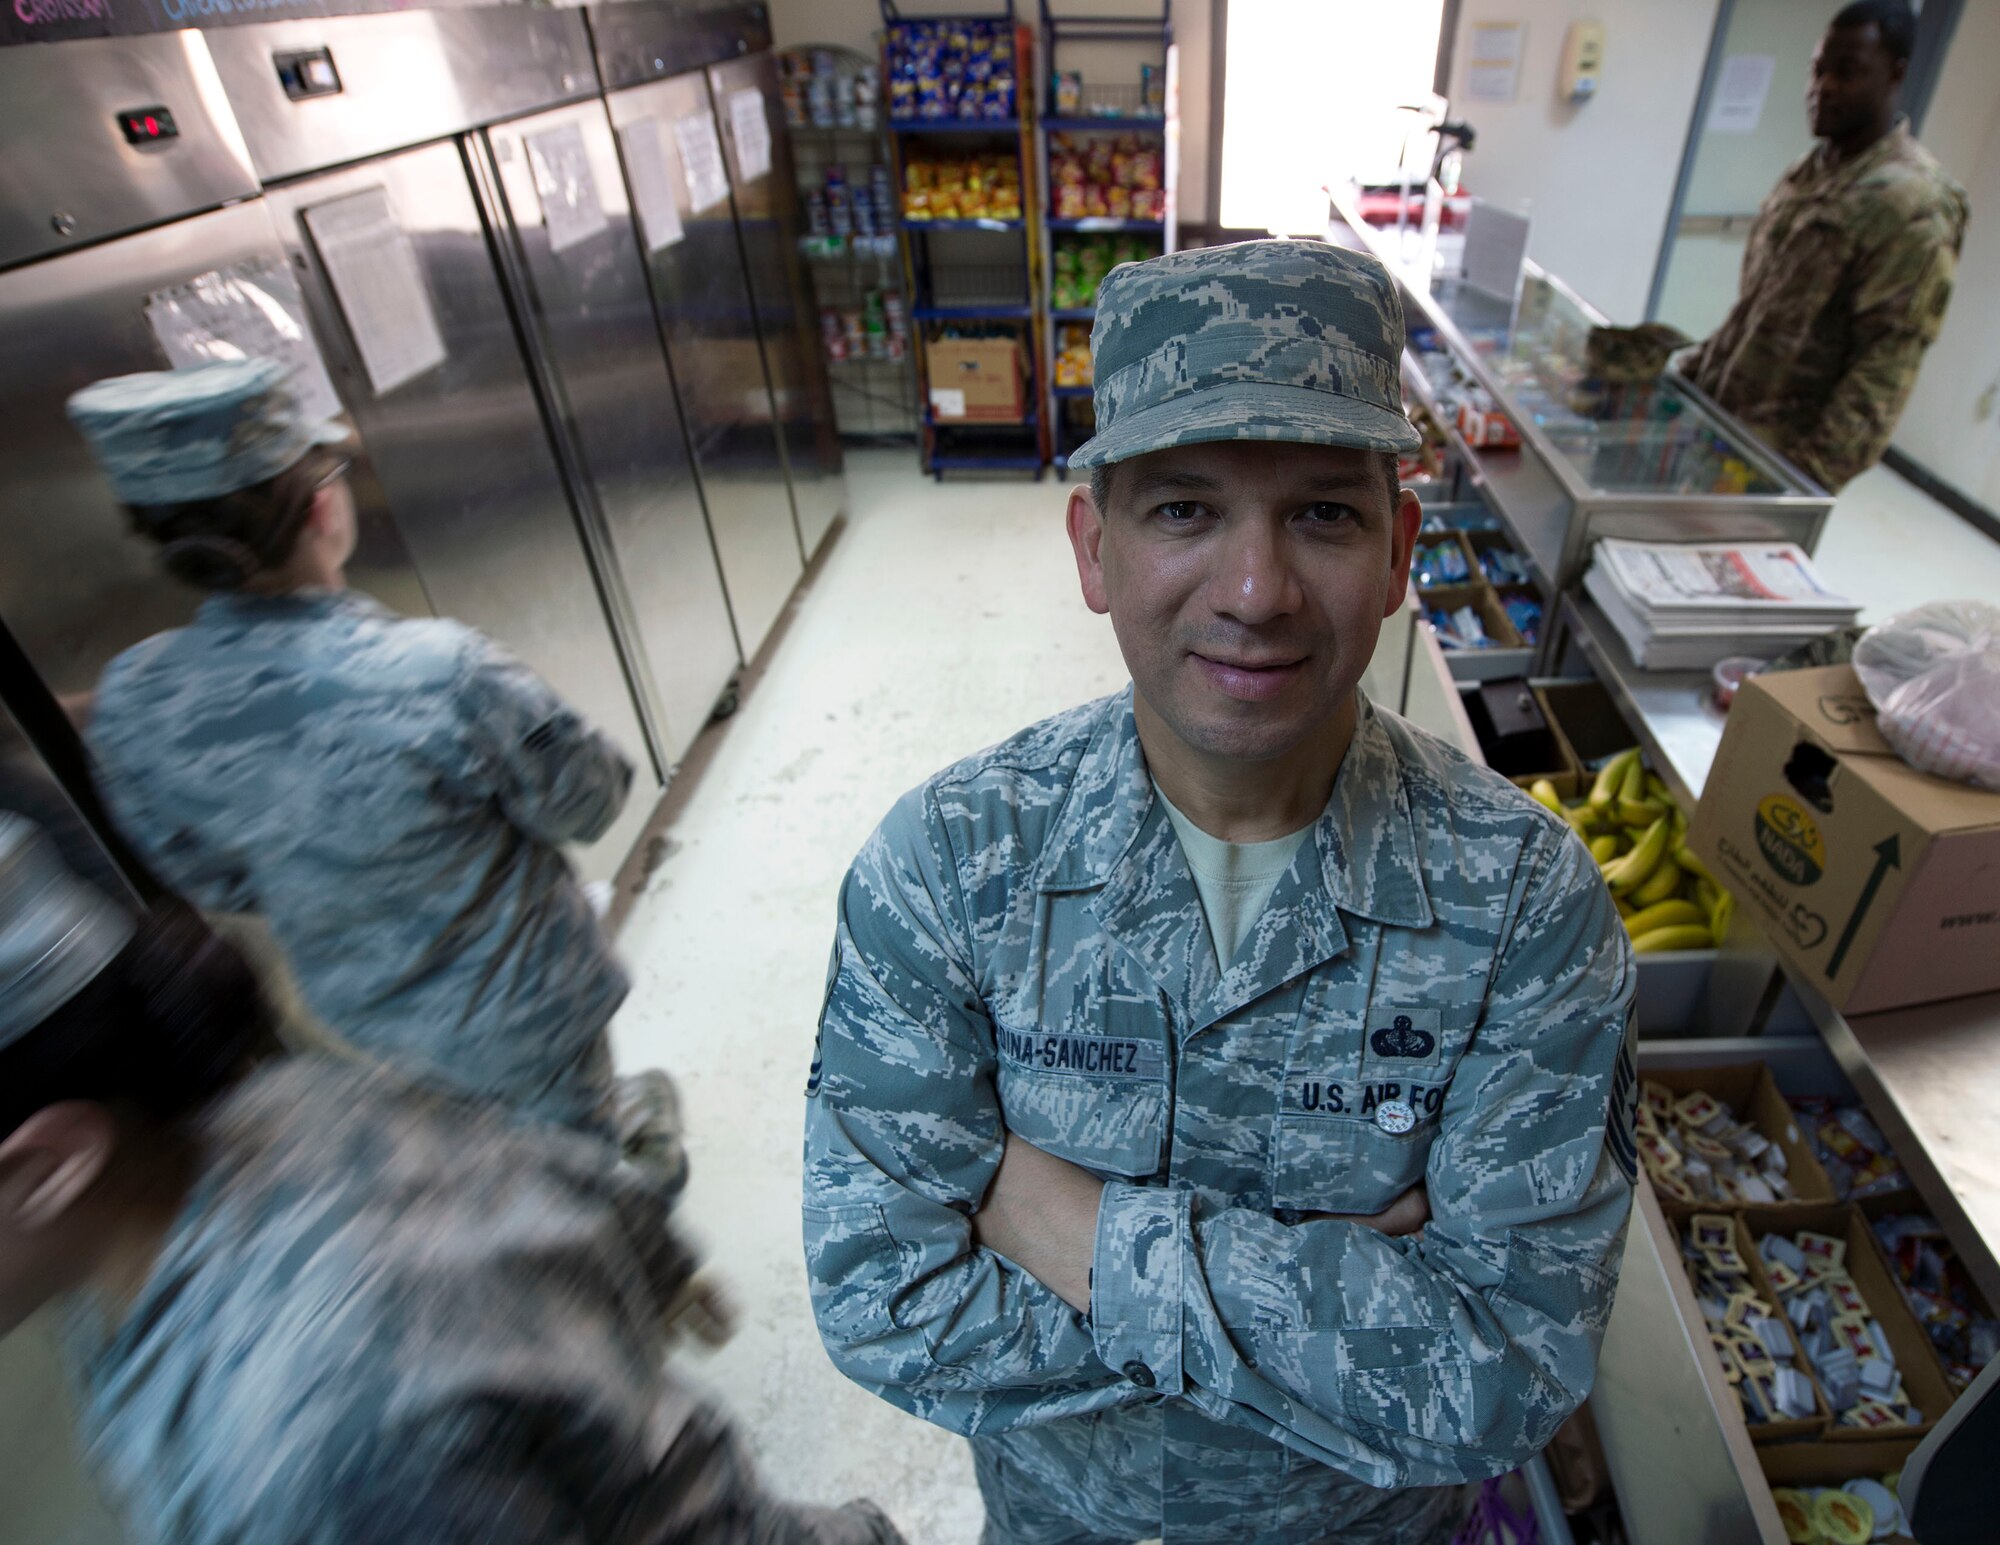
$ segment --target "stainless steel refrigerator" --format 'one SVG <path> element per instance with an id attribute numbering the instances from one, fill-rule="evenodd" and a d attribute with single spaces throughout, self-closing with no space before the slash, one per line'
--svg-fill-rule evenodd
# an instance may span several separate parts
<path id="1" fill-rule="evenodd" d="M 836 519 L 844 513 L 846 492 L 843 463 L 810 283 L 800 245 L 797 179 L 790 155 L 776 63 L 767 47 L 708 67 L 709 82 L 727 148 L 738 222 L 762 345 L 770 374 L 804 554 L 809 563 Z"/>
<path id="2" fill-rule="evenodd" d="M 274 23 L 212 34 L 219 71 L 324 330 L 343 392 L 399 479 L 389 498 L 411 536 L 440 611 L 459 616 L 501 607 L 576 679 L 575 698 L 608 724 L 636 713 L 660 772 L 669 772 L 707 719 L 740 661 L 671 375 L 655 332 L 641 251 L 581 14 L 507 8 Z M 399 244 L 430 302 L 428 323 L 411 297 L 384 296 L 380 271 Z M 592 611 L 610 620 L 611 640 L 584 622 Z M 312 70 L 323 89 L 298 84 L 301 70 Z"/>
<path id="3" fill-rule="evenodd" d="M 617 133 L 628 190 L 638 210 L 659 329 L 675 371 L 744 658 L 752 658 L 766 640 L 802 574 L 804 551 L 786 468 L 787 459 L 737 213 L 737 194 L 706 66 L 763 40 L 749 9 L 688 15 L 665 5 L 636 1 L 592 8 L 589 14 L 611 119 Z"/>

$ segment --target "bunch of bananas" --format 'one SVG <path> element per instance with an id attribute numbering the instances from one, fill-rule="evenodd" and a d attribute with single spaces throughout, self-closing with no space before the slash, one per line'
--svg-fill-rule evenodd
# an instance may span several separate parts
<path id="1" fill-rule="evenodd" d="M 1549 780 L 1538 780 L 1529 790 L 1531 796 L 1561 817 L 1587 846 L 1609 886 L 1637 954 L 1710 948 L 1727 935 L 1736 901 L 1685 846 L 1687 820 L 1661 779 L 1644 766 L 1639 748 L 1633 747 L 1614 756 L 1601 767 L 1586 798 L 1564 804 Z"/>

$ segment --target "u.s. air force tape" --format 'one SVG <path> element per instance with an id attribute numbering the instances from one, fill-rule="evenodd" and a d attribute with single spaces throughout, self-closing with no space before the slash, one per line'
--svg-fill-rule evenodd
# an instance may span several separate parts
<path id="1" fill-rule="evenodd" d="M 1004 1060 L 1024 1069 L 1138 1079 L 1158 1079 L 1164 1075 L 1164 1049 L 1158 1041 L 1110 1036 L 1093 1036 L 1068 1033 L 1028 1033 L 1000 1029 L 997 1033 L 998 1051 Z"/>

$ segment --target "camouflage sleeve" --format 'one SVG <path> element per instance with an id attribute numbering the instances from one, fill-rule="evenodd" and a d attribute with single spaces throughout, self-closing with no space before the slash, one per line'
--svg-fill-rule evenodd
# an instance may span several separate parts
<path id="1" fill-rule="evenodd" d="M 829 1353 L 843 1373 L 897 1405 L 960 1432 L 990 1431 L 1112 1405 L 1139 1395 L 1098 1362 L 1085 1320 L 1029 1274 L 974 1244 L 969 1220 L 997 1171 L 1005 1137 L 994 1079 L 993 1033 L 976 985 L 957 871 L 929 794 L 907 796 L 865 846 L 845 881 L 805 1120 L 804 1236 L 815 1317 Z"/>
<path id="2" fill-rule="evenodd" d="M 1186 1191 L 1108 1184 L 1101 1207 L 1094 1259 L 1093 1317 L 1102 1360 L 1219 1418 L 1262 1431 L 1377 1488 L 1447 1484 L 1502 1473 L 1541 1448 L 1588 1392 L 1611 1301 L 1630 1202 L 1634 1100 L 1629 1019 L 1635 983 L 1632 954 L 1605 888 L 1581 845 L 1550 830 L 1523 863 L 1483 1017 L 1453 1077 L 1426 1173 L 1432 1221 L 1418 1236 L 1394 1238 L 1343 1220 L 1315 1219 L 1288 1225 L 1255 1210 L 1212 1208 Z"/>
<path id="3" fill-rule="evenodd" d="M 526 666 L 480 635 L 472 635 L 462 701 L 471 755 L 509 819 L 526 832 L 548 843 L 589 842 L 606 831 L 624 806 L 633 779 L 634 767 L 610 737 L 591 725 Z"/>
<path id="4" fill-rule="evenodd" d="M 1887 242 L 1860 256 L 1852 326 L 1854 351 L 1811 435 L 1787 448 L 1791 460 L 1832 493 L 1879 460 L 1887 448 L 1918 373 L 1923 355 L 1939 332 L 1954 282 L 1958 243 L 1946 214 L 1932 213 L 1899 225 Z"/>

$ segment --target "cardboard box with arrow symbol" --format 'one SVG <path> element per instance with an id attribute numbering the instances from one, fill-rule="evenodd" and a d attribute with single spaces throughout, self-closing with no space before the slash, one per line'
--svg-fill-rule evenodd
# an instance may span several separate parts
<path id="1" fill-rule="evenodd" d="M 1901 760 L 1876 730 L 1874 710 L 1851 668 L 1840 666 L 1750 678 L 1736 698 L 1689 833 L 1688 846 L 1763 924 L 1772 944 L 1834 1005 L 1851 1014 L 2000 989 L 2000 795 L 1919 772 Z"/>

